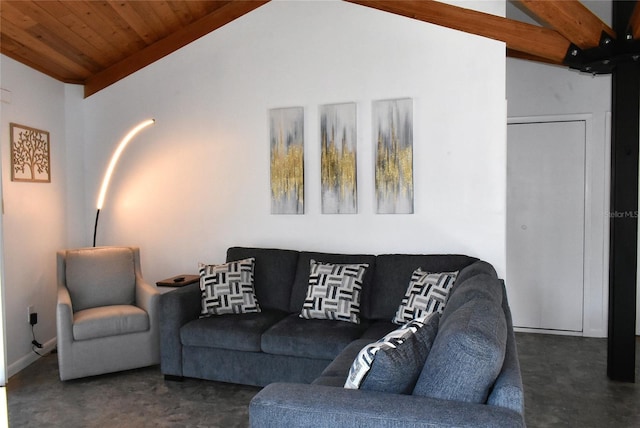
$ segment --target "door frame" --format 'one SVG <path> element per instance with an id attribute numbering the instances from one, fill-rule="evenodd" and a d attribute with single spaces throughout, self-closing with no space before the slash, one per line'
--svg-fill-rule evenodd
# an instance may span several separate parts
<path id="1" fill-rule="evenodd" d="M 592 337 L 606 337 L 608 309 L 608 229 L 610 152 L 610 138 L 603 136 L 605 144 L 594 144 L 593 127 L 593 114 L 565 114 L 561 115 L 550 115 L 511 117 L 507 118 L 507 125 L 518 124 L 571 122 L 585 122 L 584 208 L 583 285 L 582 335 Z M 523 328 L 518 328 L 519 331 L 568 335 L 580 334 L 580 332 Z M 606 125 L 608 135 L 610 127 Z M 595 178 L 602 177 L 602 181 Z"/>

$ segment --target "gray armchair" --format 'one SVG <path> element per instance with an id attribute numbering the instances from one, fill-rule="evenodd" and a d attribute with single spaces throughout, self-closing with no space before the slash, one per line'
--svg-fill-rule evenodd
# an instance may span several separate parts
<path id="1" fill-rule="evenodd" d="M 57 301 L 57 339 L 60 380 L 66 380 L 159 364 L 159 301 L 160 293 L 157 288 L 145 282 L 141 273 L 139 247 L 99 247 L 57 251 L 58 296 Z"/>

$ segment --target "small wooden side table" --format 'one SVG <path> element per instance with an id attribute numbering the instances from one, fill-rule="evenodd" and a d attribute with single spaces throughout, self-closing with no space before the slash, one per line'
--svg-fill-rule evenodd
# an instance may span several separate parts
<path id="1" fill-rule="evenodd" d="M 155 284 L 159 287 L 159 291 L 163 294 L 174 290 L 177 288 L 181 287 L 198 282 L 201 276 L 198 275 L 186 274 L 182 274 L 159 281 Z"/>

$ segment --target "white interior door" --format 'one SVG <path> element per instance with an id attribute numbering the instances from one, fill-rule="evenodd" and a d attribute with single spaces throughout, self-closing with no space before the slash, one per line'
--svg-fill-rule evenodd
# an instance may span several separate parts
<path id="1" fill-rule="evenodd" d="M 512 123 L 508 124 L 507 203 L 507 286 L 515 327 L 581 332 L 583 327 L 584 261 L 586 122 L 578 120 L 556 122 Z"/>

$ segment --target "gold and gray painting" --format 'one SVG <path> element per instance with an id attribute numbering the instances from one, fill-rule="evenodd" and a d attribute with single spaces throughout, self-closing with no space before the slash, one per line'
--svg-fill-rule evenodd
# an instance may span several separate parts
<path id="1" fill-rule="evenodd" d="M 270 141 L 271 157 L 270 161 L 271 189 L 271 214 L 304 214 L 304 111 L 302 107 L 293 107 L 291 108 L 271 109 L 269 113 L 270 119 Z"/>
<path id="2" fill-rule="evenodd" d="M 403 99 L 375 101 L 373 105 L 373 133 L 376 145 L 375 160 L 375 186 L 377 213 L 382 214 L 413 214 L 413 112 L 412 99 Z"/>
<path id="3" fill-rule="evenodd" d="M 356 103 L 320 105 L 321 174 L 322 214 L 357 214 L 357 175 L 356 148 L 357 144 L 356 137 Z"/>

